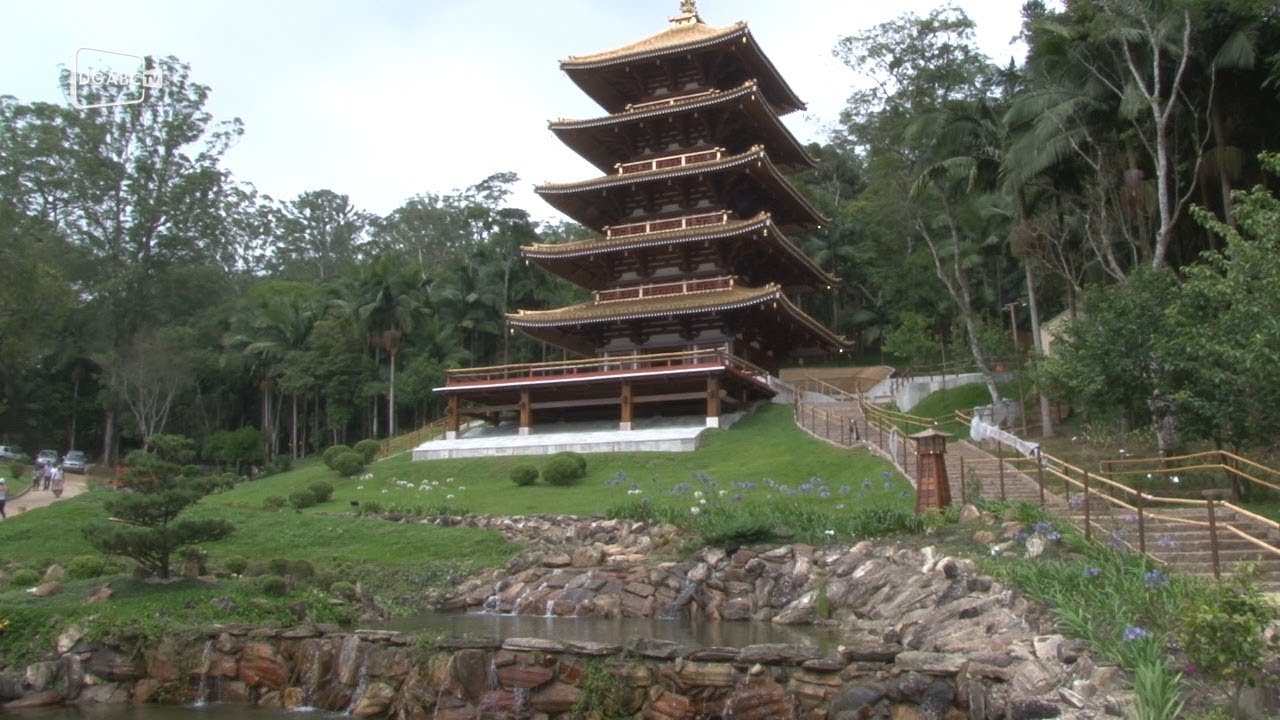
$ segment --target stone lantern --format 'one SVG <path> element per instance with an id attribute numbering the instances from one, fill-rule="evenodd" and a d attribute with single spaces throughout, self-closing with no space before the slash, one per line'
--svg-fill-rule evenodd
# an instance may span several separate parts
<path id="1" fill-rule="evenodd" d="M 929 509 L 945 510 L 952 503 L 952 498 L 945 464 L 946 442 L 953 435 L 933 428 L 907 436 L 916 443 L 917 455 L 917 489 L 915 510 L 918 514 Z"/>

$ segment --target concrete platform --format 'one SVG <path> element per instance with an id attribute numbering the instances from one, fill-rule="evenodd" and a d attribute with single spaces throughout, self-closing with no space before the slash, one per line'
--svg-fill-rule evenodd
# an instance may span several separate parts
<path id="1" fill-rule="evenodd" d="M 617 422 L 580 422 L 551 424 L 535 426 L 531 434 L 521 436 L 514 425 L 474 428 L 454 440 L 438 439 L 422 443 L 411 452 L 413 461 L 453 458 L 547 455 L 563 451 L 583 453 L 622 452 L 689 452 L 697 449 L 700 437 L 707 429 L 705 416 L 653 418 L 636 420 L 634 429 L 627 431 L 618 430 Z M 730 427 L 742 414 L 725 414 L 720 417 L 720 428 Z"/>

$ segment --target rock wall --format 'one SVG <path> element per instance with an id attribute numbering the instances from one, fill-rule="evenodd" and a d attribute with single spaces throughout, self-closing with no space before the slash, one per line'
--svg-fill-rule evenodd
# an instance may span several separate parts
<path id="1" fill-rule="evenodd" d="M 660 641 L 634 641 L 626 647 L 592 643 L 567 644 L 544 639 L 448 640 L 416 645 L 404 634 L 373 631 L 339 632 L 333 627 L 309 626 L 272 630 L 241 626 L 210 629 L 203 643 L 168 642 L 137 656 L 120 649 L 77 641 L 56 660 L 31 664 L 24 673 L 0 674 L 0 693 L 6 710 L 62 703 L 223 702 L 278 708 L 312 707 L 348 712 L 354 716 L 447 720 L 503 719 L 554 720 L 588 715 L 666 720 L 717 718 L 724 720 L 788 720 L 855 719 L 1096 717 L 1103 705 L 1067 695 L 1032 697 L 1035 682 L 1051 683 L 1051 673 L 1029 674 L 1019 667 L 1030 660 L 1045 666 L 1044 659 L 1020 658 L 1016 652 L 993 650 L 949 654 L 908 650 L 886 644 L 863 648 L 841 647 L 838 657 L 818 657 L 808 648 L 780 645 L 691 649 Z M 1039 638 L 1038 650 L 1060 653 L 1061 638 Z M 1080 658 L 1076 670 L 1090 667 L 1095 678 L 1101 670 Z"/>

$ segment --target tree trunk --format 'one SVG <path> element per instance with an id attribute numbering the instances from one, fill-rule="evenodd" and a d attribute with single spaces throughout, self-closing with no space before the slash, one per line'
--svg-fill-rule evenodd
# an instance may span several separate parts
<path id="1" fill-rule="evenodd" d="M 296 460 L 299 458 L 298 447 L 298 397 L 296 392 L 291 394 L 291 438 L 290 453 L 291 459 Z"/>
<path id="2" fill-rule="evenodd" d="M 102 454 L 103 462 L 109 467 L 114 467 L 116 463 L 114 451 L 115 437 L 116 432 L 115 423 L 115 418 L 116 414 L 114 408 L 108 408 L 104 413 L 104 424 Z M 74 443 L 74 436 L 71 441 Z"/>
<path id="3" fill-rule="evenodd" d="M 1028 300 L 1033 340 L 1035 367 L 1039 368 L 1040 362 L 1044 356 L 1044 350 L 1038 308 L 1038 303 L 1034 278 L 1034 271 L 1029 261 L 1025 266 L 1025 272 L 1028 295 Z M 1037 372 L 1038 395 L 1042 427 L 1041 437 L 1050 437 L 1054 436 L 1054 430 L 1052 414 L 1049 399 L 1044 390 L 1042 380 Z"/>
<path id="4" fill-rule="evenodd" d="M 387 423 L 388 431 L 388 437 L 394 437 L 396 433 L 396 414 L 395 395 L 396 373 L 396 359 L 399 352 L 393 351 L 389 351 L 389 382 L 388 405 L 388 419 Z M 506 352 L 504 347 L 504 362 Z"/>

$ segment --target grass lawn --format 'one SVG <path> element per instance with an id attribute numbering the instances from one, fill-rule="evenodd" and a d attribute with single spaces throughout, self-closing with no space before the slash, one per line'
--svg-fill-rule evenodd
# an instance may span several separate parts
<path id="1" fill-rule="evenodd" d="M 553 514 L 600 515 L 621 504 L 648 498 L 655 506 L 687 507 L 691 500 L 714 498 L 730 503 L 736 495 L 747 504 L 784 500 L 798 502 L 809 499 L 814 507 L 833 507 L 816 487 L 821 484 L 834 496 L 845 495 L 846 507 L 897 502 L 908 486 L 885 462 L 863 451 L 836 448 L 797 430 L 788 407 L 770 406 L 740 421 L 729 430 L 709 430 L 702 448 L 693 453 L 624 453 L 587 455 L 587 476 L 576 485 L 558 488 L 541 482 L 529 487 L 516 486 L 510 479 L 511 468 L 521 465 L 542 466 L 546 457 L 482 458 L 413 462 L 407 453 L 375 464 L 362 476 L 346 480 L 316 462 L 283 475 L 240 485 L 235 491 L 207 499 L 206 505 L 256 510 L 269 495 L 284 496 L 320 478 L 332 481 L 337 486 L 331 500 L 304 513 L 350 513 L 354 503 L 375 503 L 385 510 L 416 514 L 463 511 L 486 515 Z M 801 488 L 808 484 L 811 498 Z"/>

